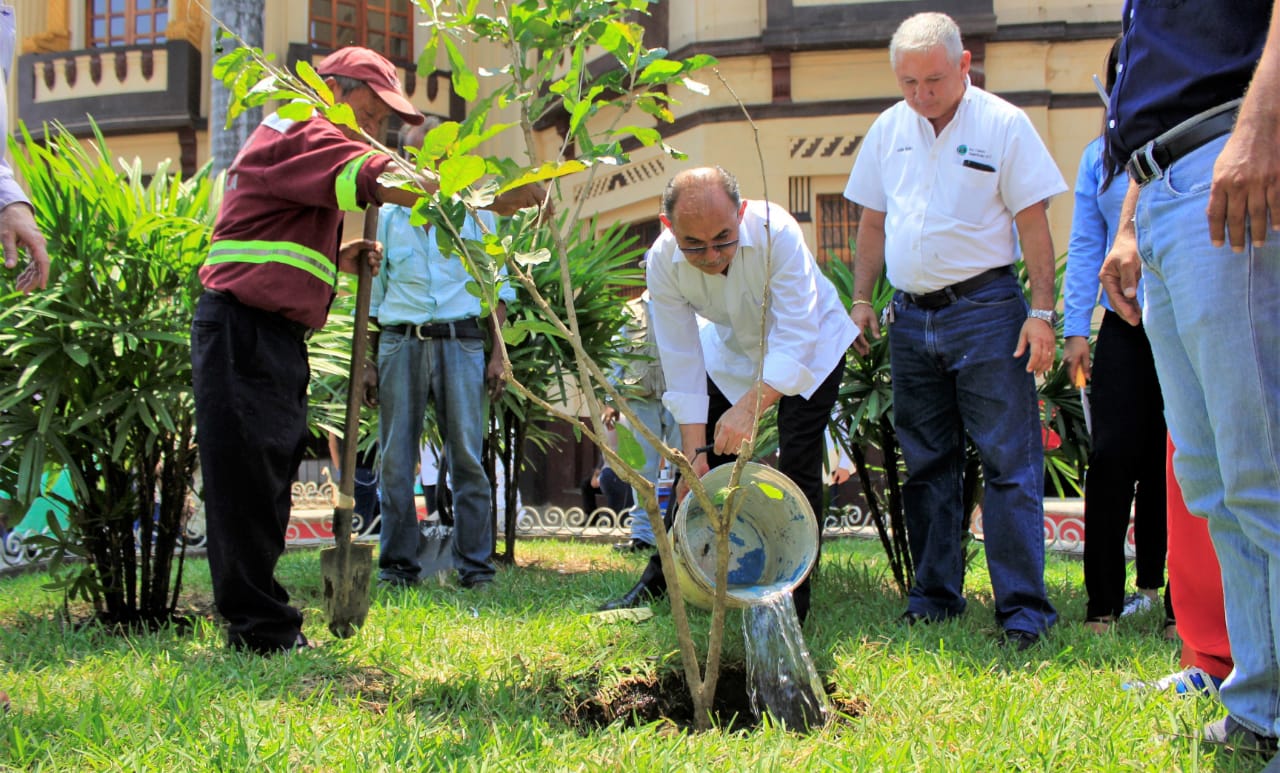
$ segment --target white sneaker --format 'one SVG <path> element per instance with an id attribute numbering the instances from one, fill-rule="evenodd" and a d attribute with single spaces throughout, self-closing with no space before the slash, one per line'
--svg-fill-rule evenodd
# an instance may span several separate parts
<path id="1" fill-rule="evenodd" d="M 1141 592 L 1135 592 L 1127 595 L 1124 600 L 1124 605 L 1120 616 L 1125 617 L 1147 612 L 1154 607 L 1155 601 L 1153 598 Z"/>
<path id="2" fill-rule="evenodd" d="M 1122 685 L 1122 690 L 1151 691 L 1164 691 L 1171 690 L 1178 695 L 1196 695 L 1208 697 L 1217 697 L 1222 680 L 1211 675 L 1199 667 L 1193 666 L 1166 676 L 1152 682 L 1127 682 Z"/>

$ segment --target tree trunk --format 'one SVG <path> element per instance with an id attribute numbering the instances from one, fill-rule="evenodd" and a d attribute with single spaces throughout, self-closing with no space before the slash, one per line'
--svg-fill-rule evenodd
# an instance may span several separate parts
<path id="1" fill-rule="evenodd" d="M 220 81 L 214 79 L 211 88 L 211 102 L 209 123 L 212 170 L 214 176 L 228 167 L 252 131 L 262 120 L 262 108 L 254 108 L 244 111 L 228 128 L 227 119 L 230 94 Z M 210 0 L 210 11 L 214 21 L 213 29 L 215 58 L 240 47 L 233 37 L 219 37 L 219 24 L 242 38 L 248 45 L 261 48 L 263 44 L 263 28 L 264 0 Z"/>

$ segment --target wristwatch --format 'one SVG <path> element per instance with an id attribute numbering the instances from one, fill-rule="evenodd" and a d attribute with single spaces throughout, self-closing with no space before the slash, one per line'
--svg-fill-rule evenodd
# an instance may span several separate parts
<path id="1" fill-rule="evenodd" d="M 1031 309 L 1028 313 L 1028 318 L 1032 318 L 1039 319 L 1046 322 L 1052 327 L 1056 327 L 1058 316 L 1055 310 L 1049 309 Z"/>

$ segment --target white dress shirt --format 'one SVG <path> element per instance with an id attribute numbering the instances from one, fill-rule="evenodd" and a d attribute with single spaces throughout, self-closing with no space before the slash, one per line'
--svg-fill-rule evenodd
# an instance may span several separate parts
<path id="1" fill-rule="evenodd" d="M 1023 110 L 968 83 L 955 115 L 938 136 L 931 123 L 902 101 L 885 111 L 874 122 L 862 144 L 847 183 L 845 197 L 865 207 L 886 213 L 884 258 L 890 283 L 897 289 L 912 293 L 925 293 L 947 287 L 989 269 L 1014 264 L 1018 256 L 1012 218 L 1023 209 L 1067 190 L 1066 181 Z"/>
<path id="2" fill-rule="evenodd" d="M 662 399 L 678 424 L 706 423 L 708 411 L 707 375 L 731 403 L 743 397 L 756 381 L 762 353 L 762 324 L 765 344 L 762 381 L 783 394 L 809 397 L 831 372 L 858 334 L 830 281 L 819 270 L 796 221 L 784 208 L 761 201 L 750 201 L 739 226 L 737 251 L 725 274 L 708 275 L 686 261 L 673 234 L 665 229 L 647 253 L 647 283 L 652 299 L 652 322 L 667 387 Z M 766 284 L 771 294 L 768 315 L 763 314 Z M 708 328 L 700 337 L 697 317 L 705 318 Z M 767 274 L 765 265 L 771 242 L 772 258 Z"/>

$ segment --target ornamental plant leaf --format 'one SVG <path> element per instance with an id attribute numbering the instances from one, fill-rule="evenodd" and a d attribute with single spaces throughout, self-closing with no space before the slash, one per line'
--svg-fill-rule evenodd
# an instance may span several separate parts
<path id="1" fill-rule="evenodd" d="M 451 68 L 451 81 L 455 92 L 458 96 L 467 101 L 475 100 L 478 96 L 479 84 L 478 79 L 468 67 L 464 58 L 451 38 L 444 36 L 444 41 Z"/>
<path id="2" fill-rule="evenodd" d="M 301 79 L 316 92 L 322 102 L 326 104 L 333 104 L 334 98 L 332 93 L 328 86 L 313 68 L 309 62 L 304 59 L 297 62 L 296 69 Z"/>
<path id="3" fill-rule="evenodd" d="M 440 178 L 440 192 L 445 197 L 451 197 L 481 179 L 486 171 L 485 161 L 480 157 L 472 155 L 465 155 L 452 157 L 442 161 L 439 168 Z"/>

